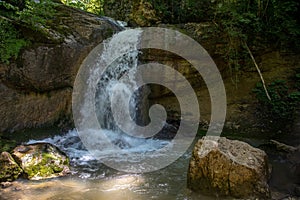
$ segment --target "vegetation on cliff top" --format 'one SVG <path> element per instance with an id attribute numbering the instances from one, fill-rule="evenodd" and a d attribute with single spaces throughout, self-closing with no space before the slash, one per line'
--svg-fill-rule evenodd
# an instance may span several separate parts
<path id="1" fill-rule="evenodd" d="M 48 26 L 48 22 L 52 20 L 55 16 L 55 9 L 56 3 L 50 0 L 33 1 L 31 0 L 8 0 L 4 1 L 0 1 L 0 58 L 0 62 L 9 63 L 10 58 L 16 58 L 18 55 L 20 50 L 24 47 L 30 43 L 30 40 L 23 35 L 21 30 L 25 30 L 28 29 L 38 33 L 45 34 L 45 30 Z"/>
<path id="2" fill-rule="evenodd" d="M 201 1 L 195 0 L 143 0 L 150 3 L 157 14 L 157 18 L 162 23 L 168 23 L 209 22 L 214 23 L 228 41 L 225 52 L 223 52 L 223 56 L 228 64 L 228 68 L 234 73 L 242 68 L 240 61 L 250 60 L 249 54 L 262 46 L 264 50 L 268 47 L 290 52 L 298 52 L 300 49 L 300 21 L 298 17 L 300 13 L 300 2 L 296 0 L 216 0 L 218 1 L 206 0 Z M 8 63 L 13 59 L 17 58 L 21 49 L 32 43 L 36 42 L 36 37 L 28 37 L 28 32 L 38 33 L 34 35 L 48 35 L 47 31 L 58 17 L 56 8 L 59 4 L 59 0 L 0 0 L 0 63 Z M 292 119 L 294 111 L 300 98 L 299 92 L 299 88 L 291 92 L 283 82 L 275 81 L 268 86 L 272 101 L 269 101 L 261 84 L 255 90 L 265 117 L 268 119 L 273 118 L 273 126 L 284 124 Z M 67 5 L 81 9 L 99 15 L 105 15 L 103 7 L 114 2 L 113 0 L 61 0 Z M 122 0 L 123 4 L 126 4 L 126 0 Z M 140 0 L 136 0 L 133 2 L 140 2 Z M 282 123 L 275 123 L 280 120 Z"/>
<path id="3" fill-rule="evenodd" d="M 298 0 L 250 0 L 246 1 L 238 0 L 220 0 L 216 1 L 206 0 L 202 1 L 192 0 L 187 1 L 183 0 L 145 0 L 151 3 L 162 23 L 181 23 L 211 21 L 215 23 L 220 29 L 226 33 L 232 42 L 233 51 L 227 53 L 230 60 L 234 60 L 236 56 L 236 50 L 239 42 L 244 41 L 251 43 L 252 41 L 259 40 L 269 44 L 273 44 L 280 48 L 296 50 L 300 50 L 300 22 L 298 18 L 300 12 Z M 8 62 L 10 58 L 16 58 L 21 48 L 25 46 L 29 43 L 24 37 L 20 28 L 27 28 L 45 34 L 44 28 L 55 19 L 57 0 L 41 0 L 37 1 L 29 0 L 1 0 L 0 3 L 0 35 L 1 39 L 0 48 L 0 62 Z M 81 1 L 77 0 L 62 0 L 63 3 L 99 15 L 103 15 L 103 8 L 105 4 L 111 4 L 113 0 L 85 0 Z"/>

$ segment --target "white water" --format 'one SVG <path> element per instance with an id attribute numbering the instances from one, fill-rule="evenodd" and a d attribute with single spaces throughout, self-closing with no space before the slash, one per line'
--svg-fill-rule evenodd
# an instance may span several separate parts
<path id="1" fill-rule="evenodd" d="M 74 173 L 84 173 L 79 175 L 83 177 L 93 177 L 97 176 L 99 166 L 103 160 L 107 161 L 112 160 L 114 163 L 129 162 L 133 165 L 144 159 L 145 154 L 161 149 L 167 145 L 171 145 L 170 141 L 148 138 L 143 138 L 133 137 L 123 132 L 119 126 L 120 124 L 114 121 L 116 118 L 121 119 L 125 116 L 123 107 L 128 103 L 128 99 L 130 99 L 128 108 L 133 121 L 140 117 L 140 105 L 148 102 L 141 102 L 140 98 L 144 100 L 147 98 L 141 98 L 141 93 L 146 94 L 145 89 L 132 94 L 132 88 L 136 88 L 136 81 L 135 72 L 138 66 L 138 49 L 139 41 L 142 31 L 136 30 L 128 31 L 124 34 L 117 34 L 109 40 L 104 42 L 103 51 L 101 55 L 92 59 L 92 64 L 97 66 L 89 71 L 88 82 L 91 87 L 95 87 L 95 101 L 85 100 L 84 104 L 80 109 L 80 113 L 84 116 L 82 120 L 88 120 L 90 115 L 89 108 L 95 106 L 95 109 L 98 121 L 101 126 L 101 130 L 88 130 L 88 137 L 84 137 L 75 130 L 70 131 L 66 134 L 62 136 L 56 136 L 53 138 L 48 138 L 42 141 L 29 141 L 29 143 L 42 142 L 48 142 L 54 144 L 67 153 L 71 160 L 71 164 L 75 166 Z M 107 141 L 102 139 L 103 134 L 107 137 L 112 144 L 119 148 L 111 148 L 107 145 Z M 125 75 L 127 76 L 127 81 L 123 82 L 119 81 L 120 77 Z M 93 150 L 89 152 L 91 146 L 97 148 L 96 157 Z M 130 130 L 133 124 L 125 124 L 126 130 Z M 96 62 L 99 60 L 107 68 L 103 70 L 101 65 Z M 114 91 L 118 91 L 118 95 L 113 97 Z M 89 97 L 88 91 L 84 96 Z M 113 117 L 112 108 L 114 109 L 114 115 Z M 160 156 L 158 153 L 153 156 Z M 95 103 L 95 105 L 90 104 Z"/>
<path id="2" fill-rule="evenodd" d="M 165 167 L 167 165 L 160 164 L 164 155 L 163 161 L 177 156 L 176 150 L 167 155 L 165 147 L 174 147 L 173 143 L 161 140 L 154 139 L 150 136 L 143 136 L 146 129 L 153 130 L 154 134 L 160 131 L 166 122 L 157 117 L 148 124 L 146 119 L 148 118 L 148 106 L 147 98 L 144 98 L 147 93 L 147 86 L 139 88 L 138 86 L 142 80 L 141 74 L 137 73 L 139 61 L 138 61 L 140 38 L 143 30 L 137 29 L 116 33 L 110 40 L 106 41 L 92 52 L 84 62 L 79 74 L 83 71 L 87 78 L 78 83 L 86 89 L 77 90 L 75 86 L 75 93 L 79 98 L 83 99 L 77 105 L 77 98 L 73 98 L 73 110 L 80 110 L 74 114 L 74 118 L 78 134 L 86 148 L 100 161 L 111 167 L 122 171 L 133 172 L 138 172 L 153 171 L 159 166 Z M 152 106 L 149 112 L 149 116 L 152 116 Z M 87 86 L 81 84 L 87 82 Z M 155 160 L 153 163 L 151 159 Z"/>
<path id="3" fill-rule="evenodd" d="M 127 35 L 125 40 L 121 43 L 113 38 L 109 42 L 105 44 L 105 50 L 102 57 L 106 63 L 110 63 L 117 56 L 121 53 L 125 54 L 122 59 L 118 59 L 108 67 L 107 72 L 103 74 L 96 70 L 91 72 L 89 83 L 98 82 L 96 93 L 96 105 L 86 105 L 82 107 L 81 113 L 86 116 L 91 115 L 86 110 L 91 106 L 96 106 L 97 117 L 99 122 L 105 129 L 101 130 L 111 141 L 115 145 L 120 148 L 114 149 L 105 149 L 97 154 L 97 159 L 86 149 L 76 130 L 72 130 L 64 135 L 60 135 L 40 140 L 31 140 L 27 142 L 28 144 L 40 142 L 47 142 L 56 145 L 70 157 L 72 174 L 68 177 L 37 182 L 22 180 L 14 182 L 14 186 L 8 188 L 0 191 L 0 199 L 39 199 L 43 200 L 66 199 L 83 199 L 100 200 L 113 199 L 117 200 L 130 199 L 163 199 L 170 200 L 176 199 L 180 200 L 185 199 L 211 199 L 197 194 L 191 193 L 186 187 L 187 168 L 191 150 L 186 153 L 178 160 L 166 168 L 151 173 L 143 174 L 131 174 L 120 172 L 105 166 L 101 162 L 102 159 L 114 159 L 115 162 L 126 162 L 126 158 L 121 155 L 129 155 L 133 164 L 143 158 L 147 152 L 151 152 L 170 144 L 170 141 L 148 138 L 136 138 L 123 133 L 118 127 L 111 115 L 111 108 L 110 95 L 113 89 L 121 90 L 124 94 L 124 100 L 131 94 L 127 85 L 120 83 L 117 80 L 121 75 L 136 68 L 138 63 L 138 53 L 137 48 L 139 33 L 135 31 L 131 34 Z M 99 135 L 99 130 L 90 130 L 87 140 L 99 146 L 106 146 L 105 142 L 98 139 Z M 136 106 L 139 103 L 138 94 L 132 98 L 130 103 L 132 119 L 138 117 Z M 122 96 L 118 96 L 118 104 L 124 103 Z M 129 82 L 131 86 L 135 84 L 134 78 L 129 78 Z M 165 154 L 171 154 L 176 152 L 165 152 Z"/>
<path id="4" fill-rule="evenodd" d="M 29 140 L 26 144 L 31 144 L 41 142 L 45 142 L 50 143 L 58 147 L 67 154 L 70 159 L 73 169 L 73 173 L 83 178 L 91 178 L 93 179 L 99 177 L 99 169 L 106 169 L 101 162 L 101 157 L 99 160 L 99 157 L 95 158 L 84 146 L 80 139 L 76 130 L 72 130 L 64 135 L 55 136 L 52 138 L 48 138 L 41 140 Z M 144 153 L 158 149 L 168 144 L 169 141 L 154 139 L 145 139 L 135 138 L 120 134 L 112 131 L 108 131 L 107 134 L 109 134 L 111 139 L 118 145 L 123 146 L 123 153 L 129 154 L 134 157 L 138 163 L 140 157 L 143 157 Z M 114 157 L 113 155 L 117 154 L 121 154 L 121 152 L 117 151 L 108 150 L 96 155 L 102 155 L 102 159 L 120 159 L 117 161 L 124 161 L 121 156 Z M 98 134 L 95 130 L 95 136 Z"/>

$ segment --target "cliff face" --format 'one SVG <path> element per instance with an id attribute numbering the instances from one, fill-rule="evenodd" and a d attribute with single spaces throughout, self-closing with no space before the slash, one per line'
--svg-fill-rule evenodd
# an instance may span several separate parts
<path id="1" fill-rule="evenodd" d="M 21 30 L 24 35 L 34 41 L 31 45 L 22 51 L 17 60 L 8 64 L 0 64 L 0 132 L 11 132 L 31 128 L 54 126 L 68 128 L 72 126 L 71 98 L 74 79 L 83 60 L 95 46 L 122 29 L 116 25 L 112 21 L 68 7 L 61 5 L 56 8 L 59 14 L 52 28 L 46 30 L 47 34 L 41 35 L 27 29 Z M 252 90 L 260 80 L 252 61 L 249 57 L 241 63 L 241 69 L 236 71 L 230 67 L 228 62 L 224 58 L 228 52 L 228 39 L 211 23 L 188 23 L 179 25 L 158 25 L 168 28 L 176 29 L 188 35 L 200 43 L 212 57 L 220 71 L 224 81 L 227 97 L 227 105 L 228 105 L 226 126 L 230 131 L 247 132 L 262 132 L 264 128 L 258 118 L 255 107 L 257 102 Z M 143 50 L 142 61 L 147 62 L 155 61 L 173 67 L 186 77 L 193 87 L 198 98 L 201 114 L 201 121 L 204 127 L 209 123 L 211 109 L 210 98 L 204 82 L 199 82 L 200 74 L 187 62 L 180 57 L 160 51 Z M 288 54 L 279 50 L 267 49 L 263 47 L 251 47 L 256 60 L 263 73 L 266 83 L 270 83 L 275 80 L 282 79 L 287 80 L 295 73 L 295 69 L 300 67 L 299 56 Z M 165 88 L 154 85 L 151 89 L 150 104 L 158 103 L 164 105 L 167 110 L 174 114 L 175 118 L 179 116 L 180 111 L 176 98 Z"/>
<path id="2" fill-rule="evenodd" d="M 51 27 L 45 31 L 49 34 L 42 35 L 30 30 L 21 30 L 25 37 L 33 38 L 33 43 L 28 47 L 22 51 L 17 60 L 8 64 L 0 64 L 0 131 L 4 132 L 21 130 L 27 128 L 32 128 L 56 125 L 65 126 L 71 123 L 71 99 L 73 83 L 80 65 L 91 49 L 116 32 L 121 30 L 115 24 L 106 18 L 103 18 L 61 5 L 56 8 L 58 13 L 57 18 Z"/>
<path id="3" fill-rule="evenodd" d="M 240 65 L 240 69 L 234 69 L 226 58 L 229 50 L 229 42 L 224 33 L 220 32 L 214 23 L 188 23 L 186 24 L 167 26 L 165 27 L 176 29 L 186 34 L 194 39 L 205 48 L 216 64 L 222 76 L 226 92 L 227 102 L 227 112 L 225 126 L 225 132 L 245 133 L 259 135 L 262 133 L 270 131 L 270 127 L 262 121 L 262 117 L 259 108 L 261 109 L 257 99 L 253 90 L 257 84 L 261 82 L 260 77 L 249 54 L 246 52 L 245 57 L 238 61 Z M 200 113 L 200 121 L 203 129 L 206 129 L 211 117 L 211 104 L 208 90 L 200 75 L 193 66 L 182 58 L 164 51 L 160 51 L 156 50 L 148 50 L 141 56 L 145 63 L 155 61 L 166 65 L 171 66 L 185 76 L 195 91 L 198 98 Z M 297 55 L 277 49 L 267 48 L 263 45 L 257 46 L 251 46 L 252 52 L 259 67 L 262 72 L 263 77 L 267 85 L 278 80 L 284 80 L 293 86 L 293 78 L 297 70 L 300 66 L 300 61 Z M 180 108 L 175 96 L 169 90 L 164 87 L 156 86 L 151 86 L 150 104 L 161 104 L 172 113 L 176 113 L 172 117 L 179 119 Z M 240 56 L 245 52 L 239 51 Z M 263 119 L 267 121 L 273 119 Z"/>

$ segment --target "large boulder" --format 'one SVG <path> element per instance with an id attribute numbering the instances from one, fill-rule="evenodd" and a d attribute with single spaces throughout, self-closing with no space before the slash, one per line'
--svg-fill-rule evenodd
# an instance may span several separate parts
<path id="1" fill-rule="evenodd" d="M 253 147 L 246 143 L 240 141 L 227 139 L 223 137 L 211 137 L 204 137 L 197 142 L 194 148 L 192 157 L 190 161 L 188 175 L 188 187 L 194 191 L 201 192 L 205 194 L 212 194 L 222 196 L 230 196 L 238 198 L 248 198 L 246 199 L 257 198 L 268 199 L 270 196 L 269 187 L 267 183 L 269 176 L 269 171 L 267 157 L 266 153 L 259 149 Z"/>
<path id="2" fill-rule="evenodd" d="M 22 172 L 22 170 L 12 157 L 8 152 L 2 152 L 0 155 L 0 182 L 11 181 L 17 179 Z"/>
<path id="3" fill-rule="evenodd" d="M 16 161 L 23 170 L 26 177 L 31 180 L 37 180 L 41 179 L 52 178 L 66 175 L 70 172 L 69 165 L 69 161 L 68 157 L 55 146 L 48 143 L 35 143 L 37 144 L 26 145 L 22 145 L 18 146 L 14 149 L 12 154 Z"/>
<path id="4" fill-rule="evenodd" d="M 33 128 L 57 125 L 63 126 L 72 124 L 71 101 L 73 83 L 82 62 L 92 49 L 100 43 L 122 29 L 111 20 L 107 18 L 101 17 L 66 6 L 62 4 L 58 4 L 55 8 L 57 11 L 55 19 L 49 20 L 49 25 L 45 27 L 44 34 L 21 26 L 20 29 L 25 38 L 31 41 L 31 45 L 22 50 L 16 60 L 11 60 L 10 64 L 0 63 L 0 131 L 7 132 L 12 132 L 29 128 Z"/>

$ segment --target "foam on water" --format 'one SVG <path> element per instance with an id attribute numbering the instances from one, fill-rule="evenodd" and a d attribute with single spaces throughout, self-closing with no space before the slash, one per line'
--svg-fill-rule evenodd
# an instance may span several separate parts
<path id="1" fill-rule="evenodd" d="M 80 91 L 80 95 L 84 97 L 83 103 L 80 107 L 81 118 L 78 121 L 83 124 L 90 124 L 91 108 L 94 108 L 97 119 L 101 127 L 99 130 L 90 127 L 81 129 L 76 123 L 78 132 L 73 130 L 62 136 L 57 136 L 40 141 L 29 141 L 29 143 L 40 142 L 48 142 L 57 146 L 65 152 L 66 152 L 74 166 L 82 166 L 94 172 L 97 165 L 101 165 L 101 160 L 104 163 L 112 161 L 119 164 L 129 162 L 128 166 L 140 162 L 150 154 L 153 157 L 157 157 L 167 152 L 162 151 L 152 155 L 151 153 L 173 143 L 158 139 L 137 137 L 131 136 L 131 130 L 135 130 L 136 123 L 142 115 L 148 115 L 139 113 L 140 110 L 147 110 L 147 101 L 145 105 L 141 102 L 145 94 L 144 90 L 133 92 L 133 88 L 137 88 L 137 78 L 135 74 L 138 67 L 138 57 L 139 53 L 138 48 L 142 30 L 130 30 L 122 34 L 118 33 L 111 38 L 103 43 L 103 51 L 92 59 L 91 64 L 94 68 L 89 69 L 87 85 L 90 88 L 94 88 L 95 94 L 91 95 L 87 90 Z M 127 76 L 126 83 L 119 80 L 123 75 Z M 130 111 L 130 116 L 125 112 L 123 108 Z M 122 124 L 117 119 L 127 122 Z M 120 125 L 130 132 L 125 132 Z M 125 117 L 131 119 L 131 121 L 124 120 Z M 104 63 L 105 68 L 99 63 Z M 114 92 L 118 91 L 117 96 Z M 141 108 L 138 106 L 146 106 Z"/>
<path id="2" fill-rule="evenodd" d="M 94 157 L 92 153 L 87 150 L 80 139 L 76 130 L 72 130 L 67 133 L 63 135 L 58 135 L 51 138 L 47 138 L 42 140 L 29 140 L 26 144 L 32 144 L 41 142 L 45 142 L 50 143 L 58 147 L 67 154 L 70 159 L 74 172 L 83 178 L 94 178 L 99 176 L 99 169 L 104 166 L 101 163 L 101 159 L 113 159 L 116 161 L 126 161 L 122 155 L 126 154 L 131 156 L 133 161 L 139 162 L 139 160 L 143 158 L 144 154 L 151 151 L 154 151 L 170 143 L 169 141 L 154 139 L 149 138 L 149 139 L 136 138 L 109 130 L 104 130 L 109 134 L 112 141 L 113 142 L 120 147 L 119 151 L 110 149 L 99 153 L 97 153 L 97 158 Z M 97 131 L 94 131 L 95 137 L 98 135 Z"/>

